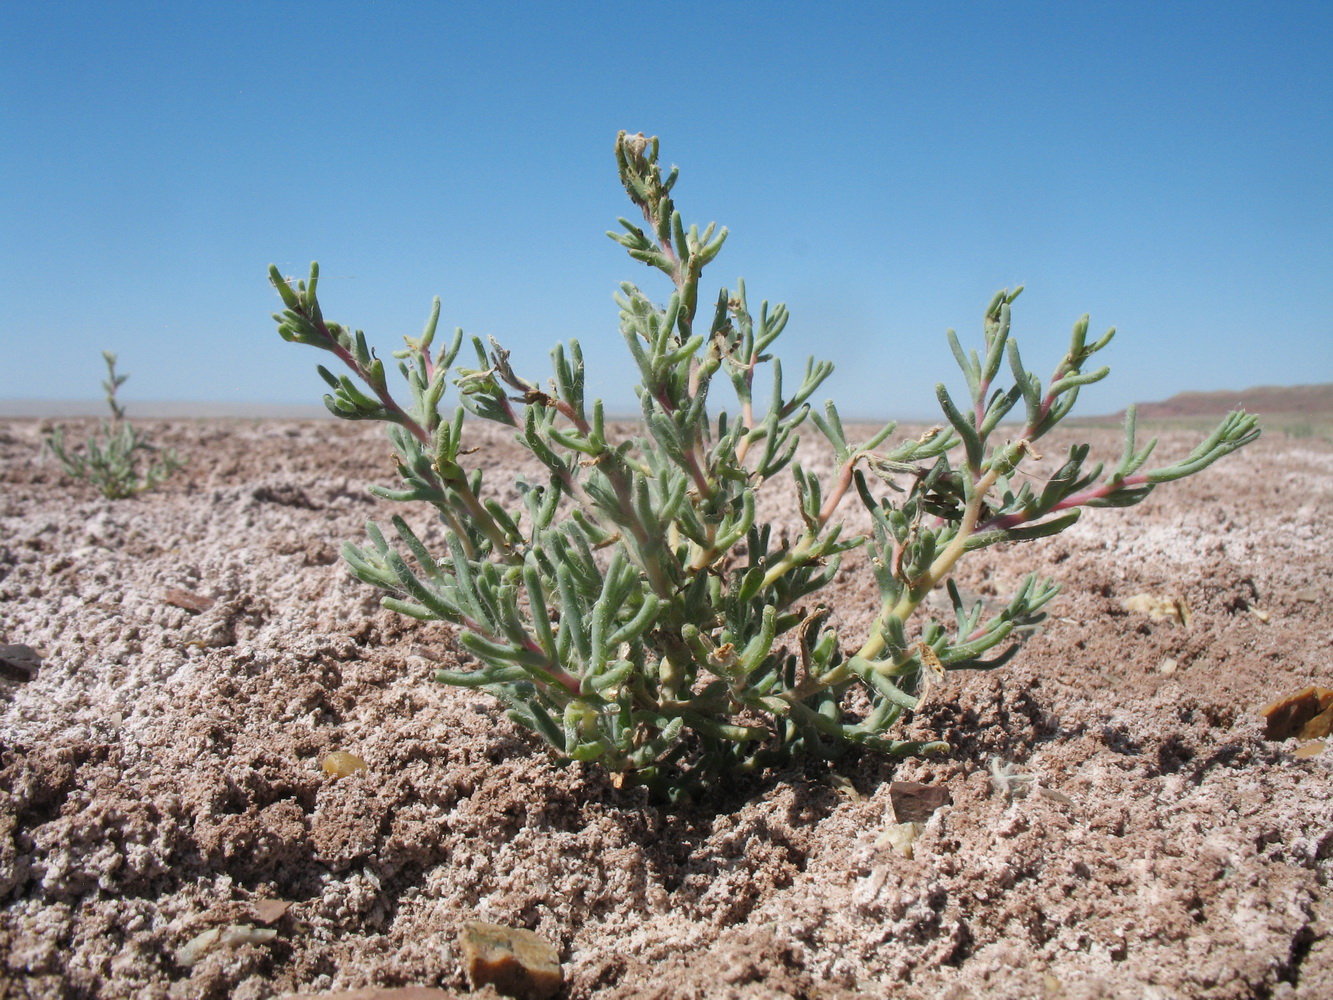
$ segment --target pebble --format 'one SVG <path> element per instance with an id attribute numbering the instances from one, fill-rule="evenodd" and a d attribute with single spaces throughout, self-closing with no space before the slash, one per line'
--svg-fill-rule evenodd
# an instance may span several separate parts
<path id="1" fill-rule="evenodd" d="M 460 938 L 464 971 L 474 990 L 489 984 L 502 994 L 520 1000 L 548 1000 L 558 993 L 563 983 L 558 951 L 547 941 L 531 931 L 483 922 L 470 922 L 464 925 Z"/>
<path id="2" fill-rule="evenodd" d="M 293 994 L 285 994 L 278 1000 L 459 1000 L 460 996 L 457 992 L 428 987 L 398 987 L 390 988 L 369 987 L 343 991 Z"/>
<path id="3" fill-rule="evenodd" d="M 1283 740 L 1293 737 L 1306 740 L 1323 738 L 1333 733 L 1333 689 L 1311 686 L 1292 695 L 1274 702 L 1262 709 L 1260 713 L 1265 719 L 1265 738 L 1271 740 Z"/>
<path id="4" fill-rule="evenodd" d="M 2 644 L 0 648 L 0 675 L 24 682 L 35 679 L 40 668 L 41 656 L 32 647 L 22 644 Z"/>
<path id="5" fill-rule="evenodd" d="M 163 594 L 163 600 L 168 604 L 198 614 L 208 610 L 216 603 L 213 598 L 206 597 L 180 588 L 169 588 Z"/>
<path id="6" fill-rule="evenodd" d="M 951 795 L 948 789 L 942 786 L 934 786 L 912 781 L 894 781 L 890 786 L 890 797 L 895 818 L 900 823 L 925 823 L 938 808 L 951 803 Z"/>
<path id="7" fill-rule="evenodd" d="M 254 901 L 252 905 L 256 921 L 266 925 L 274 923 L 283 917 L 293 904 L 289 901 L 274 899 L 262 899 Z"/>

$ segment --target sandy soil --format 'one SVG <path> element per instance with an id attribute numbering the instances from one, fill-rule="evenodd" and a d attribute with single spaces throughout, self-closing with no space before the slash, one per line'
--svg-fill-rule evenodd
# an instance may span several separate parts
<path id="1" fill-rule="evenodd" d="M 392 474 L 378 427 L 321 422 L 161 421 L 151 429 L 194 461 L 159 492 L 115 504 L 68 483 L 39 455 L 40 421 L 0 420 L 0 642 L 30 644 L 46 657 L 35 680 L 0 679 L 0 998 L 269 998 L 289 992 L 419 984 L 466 992 L 454 940 L 464 921 L 479 919 L 534 929 L 561 949 L 568 997 L 1328 998 L 1333 992 L 1333 750 L 1297 758 L 1298 740 L 1268 741 L 1258 709 L 1313 682 L 1333 688 L 1333 445 L 1279 434 L 1130 511 L 1095 511 L 1063 536 L 974 557 L 962 581 L 978 593 L 1002 596 L 1031 568 L 1066 583 L 1047 628 L 1001 673 L 952 675 L 947 688 L 904 732 L 950 739 L 950 755 L 898 764 L 872 755 L 772 774 L 676 815 L 582 765 L 561 769 L 479 695 L 426 682 L 434 664 L 461 664 L 450 627 L 398 618 L 341 567 L 337 548 L 387 511 L 363 486 Z M 895 780 L 942 786 L 952 801 L 932 814 L 910 860 L 885 843 Z M 832 596 L 848 629 L 869 621 L 872 583 L 850 560 Z M 216 949 L 187 966 L 177 950 L 206 929 L 266 926 L 275 936 Z M 1189 626 L 1127 611 L 1121 602 L 1139 592 L 1184 599 L 1192 613 Z M 319 765 L 335 749 L 362 756 L 369 769 L 335 781 Z M 497 467 L 517 461 L 512 447 L 495 441 L 481 452 Z M 1119 456 L 1116 431 L 1091 432 L 1104 456 Z M 1172 433 L 1162 450 L 1179 455 L 1191 442 Z M 213 601 L 199 611 L 179 591 Z"/>

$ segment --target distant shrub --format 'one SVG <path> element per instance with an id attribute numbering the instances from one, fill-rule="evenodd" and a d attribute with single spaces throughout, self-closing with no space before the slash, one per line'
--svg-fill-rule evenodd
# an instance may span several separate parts
<path id="1" fill-rule="evenodd" d="M 45 438 L 45 445 L 59 461 L 67 475 L 92 483 L 108 499 L 124 499 L 156 487 L 185 464 L 172 449 L 162 451 L 152 444 L 148 437 L 129 424 L 116 398 L 118 389 L 130 376 L 115 373 L 116 355 L 105 350 L 103 354 L 108 370 L 108 378 L 102 382 L 112 416 L 109 421 L 104 420 L 98 432 L 77 450 L 72 450 L 65 444 L 65 427 L 59 426 Z"/>

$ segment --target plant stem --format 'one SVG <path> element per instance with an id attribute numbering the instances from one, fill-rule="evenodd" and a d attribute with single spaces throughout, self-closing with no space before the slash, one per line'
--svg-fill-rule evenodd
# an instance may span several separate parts
<path id="1" fill-rule="evenodd" d="M 854 656 L 872 662 L 885 648 L 882 626 L 892 617 L 904 622 L 916 609 L 925 596 L 943 581 L 964 553 L 968 541 L 976 531 L 980 513 L 986 495 L 998 478 L 998 470 L 992 467 L 978 479 L 964 509 L 963 517 L 953 538 L 943 551 L 933 560 L 927 571 L 904 590 L 896 603 L 887 607 L 876 620 L 876 626 Z"/>

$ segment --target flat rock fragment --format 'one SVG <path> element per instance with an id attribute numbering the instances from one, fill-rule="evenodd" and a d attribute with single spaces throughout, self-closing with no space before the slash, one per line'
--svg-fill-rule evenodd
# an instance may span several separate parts
<path id="1" fill-rule="evenodd" d="M 40 668 L 41 656 L 32 647 L 22 644 L 2 644 L 0 648 L 0 675 L 24 682 L 35 679 Z"/>
<path id="2" fill-rule="evenodd" d="M 388 988 L 368 987 L 344 991 L 291 994 L 283 994 L 278 1000 L 461 1000 L 463 994 L 452 991 L 429 987 L 417 987 L 392 987 Z"/>
<path id="3" fill-rule="evenodd" d="M 1292 695 L 1274 702 L 1262 709 L 1260 713 L 1266 720 L 1265 737 L 1270 740 L 1283 740 L 1294 737 L 1306 740 L 1313 740 L 1329 736 L 1333 729 L 1333 689 L 1311 686 Z"/>
<path id="4" fill-rule="evenodd" d="M 260 923 L 265 925 L 274 923 L 283 917 L 293 904 L 289 901 L 277 899 L 263 899 L 253 902 L 253 908 L 255 919 Z"/>
<path id="5" fill-rule="evenodd" d="M 1332 705 L 1304 724 L 1298 734 L 1299 738 L 1307 740 L 1327 737 L 1333 733 L 1333 707 Z"/>
<path id="6" fill-rule="evenodd" d="M 951 803 L 951 795 L 947 788 L 909 781 L 894 781 L 890 786 L 890 796 L 895 817 L 898 823 L 924 823 L 940 807 Z"/>
<path id="7" fill-rule="evenodd" d="M 558 951 L 547 941 L 531 931 L 489 923 L 473 921 L 464 925 L 460 938 L 465 973 L 474 990 L 490 984 L 501 994 L 523 1000 L 548 1000 L 558 993 L 563 983 Z"/>
<path id="8" fill-rule="evenodd" d="M 198 614 L 208 610 L 215 604 L 214 599 L 179 588 L 169 588 L 163 594 L 163 600 L 168 604 Z"/>
<path id="9" fill-rule="evenodd" d="M 337 991 L 320 993 L 285 993 L 278 1000 L 460 1000 L 464 993 L 457 993 L 449 989 L 437 989 L 433 987 L 362 987 L 358 989 L 337 989 Z"/>

